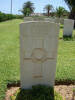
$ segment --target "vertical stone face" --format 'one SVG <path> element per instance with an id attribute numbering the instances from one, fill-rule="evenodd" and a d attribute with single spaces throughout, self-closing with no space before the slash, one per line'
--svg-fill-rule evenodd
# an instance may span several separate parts
<path id="1" fill-rule="evenodd" d="M 24 17 L 24 22 L 29 21 L 33 21 L 33 18 L 31 17 Z"/>
<path id="2" fill-rule="evenodd" d="M 64 24 L 64 18 L 60 18 L 60 24 Z"/>
<path id="3" fill-rule="evenodd" d="M 57 51 L 58 39 L 59 29 L 59 25 L 54 23 L 47 22 L 41 21 L 42 22 L 38 21 L 35 21 L 31 22 L 27 22 L 20 24 L 20 53 L 21 69 L 21 88 L 25 89 L 33 87 L 31 86 L 34 85 L 39 85 L 37 84 L 45 85 L 54 86 L 55 75 L 56 69 L 56 65 Z"/>
<path id="4" fill-rule="evenodd" d="M 74 26 L 74 20 L 68 19 L 64 19 L 64 31 L 63 35 L 64 37 L 67 36 L 72 37 L 73 30 Z"/>
<path id="5" fill-rule="evenodd" d="M 55 23 L 64 24 L 64 19 L 62 18 L 55 18 Z"/>
<path id="6" fill-rule="evenodd" d="M 60 18 L 55 18 L 55 23 L 60 23 Z"/>
<path id="7" fill-rule="evenodd" d="M 55 22 L 55 19 L 51 18 L 44 18 L 45 21 Z"/>

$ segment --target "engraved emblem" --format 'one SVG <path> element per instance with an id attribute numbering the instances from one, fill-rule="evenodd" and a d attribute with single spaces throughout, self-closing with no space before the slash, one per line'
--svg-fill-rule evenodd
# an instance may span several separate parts
<path id="1" fill-rule="evenodd" d="M 38 63 L 43 62 L 45 61 L 47 57 L 47 53 L 45 49 L 41 48 L 36 48 L 34 49 L 33 49 L 31 57 L 32 57 L 32 61 L 35 62 L 40 62 Z"/>

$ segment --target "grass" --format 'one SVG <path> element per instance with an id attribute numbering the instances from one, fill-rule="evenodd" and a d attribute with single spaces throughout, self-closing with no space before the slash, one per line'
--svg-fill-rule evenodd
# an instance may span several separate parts
<path id="1" fill-rule="evenodd" d="M 33 86 L 32 89 L 26 90 L 20 90 L 22 89 L 17 90 L 17 91 L 12 97 L 11 95 L 11 100 L 63 100 L 62 96 L 59 95 L 59 93 L 55 92 L 53 88 L 48 86 L 43 86 L 39 85 L 37 86 Z"/>
<path id="2" fill-rule="evenodd" d="M 5 93 L 6 87 L 8 82 L 13 81 L 19 80 L 19 23 L 23 20 L 11 20 L 13 21 L 9 21 L 0 23 L 0 100 L 2 100 L 5 95 Z"/>
<path id="3" fill-rule="evenodd" d="M 60 40 L 59 43 L 58 54 L 57 67 L 56 76 L 56 80 L 59 80 L 57 81 L 62 80 L 67 80 L 71 81 L 75 80 L 75 48 L 74 44 L 75 46 L 75 41 L 68 41 Z"/>
<path id="4" fill-rule="evenodd" d="M 20 62 L 19 59 L 19 23 L 20 23 L 23 21 L 18 19 L 19 20 L 13 20 L 0 23 L 0 100 L 4 100 L 3 99 L 5 96 L 5 92 L 7 88 L 7 84 L 10 83 L 15 82 L 20 80 L 20 74 L 19 70 L 20 72 L 19 65 L 20 67 L 19 62 Z M 56 76 L 56 80 L 60 81 L 61 80 L 75 81 L 75 42 L 74 40 L 69 41 L 65 41 L 61 39 L 62 40 L 59 40 L 58 57 L 57 65 Z M 59 37 L 63 38 L 62 37 L 62 29 L 61 27 Z M 75 35 L 75 30 L 74 33 Z"/>

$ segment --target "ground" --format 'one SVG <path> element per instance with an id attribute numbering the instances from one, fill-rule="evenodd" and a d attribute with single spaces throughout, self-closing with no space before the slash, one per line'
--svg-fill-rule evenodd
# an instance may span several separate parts
<path id="1" fill-rule="evenodd" d="M 59 93 L 54 90 L 54 88 L 47 86 L 42 86 L 44 85 L 40 86 L 42 85 L 36 85 L 38 86 L 33 86 L 32 89 L 28 89 L 24 90 L 20 89 L 17 90 L 16 93 L 9 97 L 11 97 L 11 100 L 22 100 L 20 99 L 25 100 L 63 100 L 63 98 Z M 38 91 L 39 91 L 39 92 L 38 93 Z"/>
<path id="2" fill-rule="evenodd" d="M 75 100 L 74 97 L 75 99 L 75 96 L 73 90 L 75 86 L 75 85 L 56 85 L 55 87 L 54 85 L 54 90 L 62 96 L 63 100 L 71 100 Z M 8 88 L 8 90 L 6 92 L 6 96 L 5 100 L 10 100 L 10 97 L 12 97 L 12 100 L 15 99 L 13 98 L 17 96 L 13 96 L 16 94 L 16 91 L 18 91 L 20 87 L 15 86 L 17 87 L 12 87 Z M 17 95 L 18 95 L 19 94 L 17 94 Z"/>
<path id="3" fill-rule="evenodd" d="M 15 19 L 17 20 L 13 20 L 0 23 L 0 100 L 4 100 L 3 99 L 5 96 L 5 92 L 7 88 L 7 84 L 10 83 L 18 82 L 20 79 L 20 66 L 19 62 L 20 64 L 19 53 L 19 46 L 20 48 L 19 41 L 19 36 L 20 38 L 19 31 L 19 24 L 24 20 Z M 75 73 L 74 75 L 75 71 L 75 40 L 64 41 L 63 39 L 59 39 L 62 37 L 62 27 L 60 30 L 59 38 L 58 55 L 57 63 L 56 76 L 56 80 L 59 81 L 65 81 L 63 82 L 68 81 L 68 82 L 71 81 L 75 81 Z M 73 33 L 75 34 L 75 30 Z"/>

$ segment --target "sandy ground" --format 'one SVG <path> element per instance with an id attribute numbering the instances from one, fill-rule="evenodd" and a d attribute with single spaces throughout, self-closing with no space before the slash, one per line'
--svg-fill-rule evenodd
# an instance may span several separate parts
<path id="1" fill-rule="evenodd" d="M 75 94 L 74 96 L 75 93 L 73 93 L 73 88 L 75 88 L 75 85 L 58 85 L 53 88 L 64 97 L 62 98 L 65 98 L 65 100 L 75 100 L 75 96 L 74 98 Z M 12 87 L 7 90 L 5 100 L 10 100 L 10 96 L 14 94 L 20 87 Z"/>
<path id="2" fill-rule="evenodd" d="M 75 96 L 73 92 L 73 88 L 75 88 L 75 85 L 67 85 L 69 86 L 65 85 L 57 85 L 59 86 L 55 86 L 55 90 L 63 96 L 64 99 L 65 97 L 65 100 L 75 100 L 74 97 Z"/>

